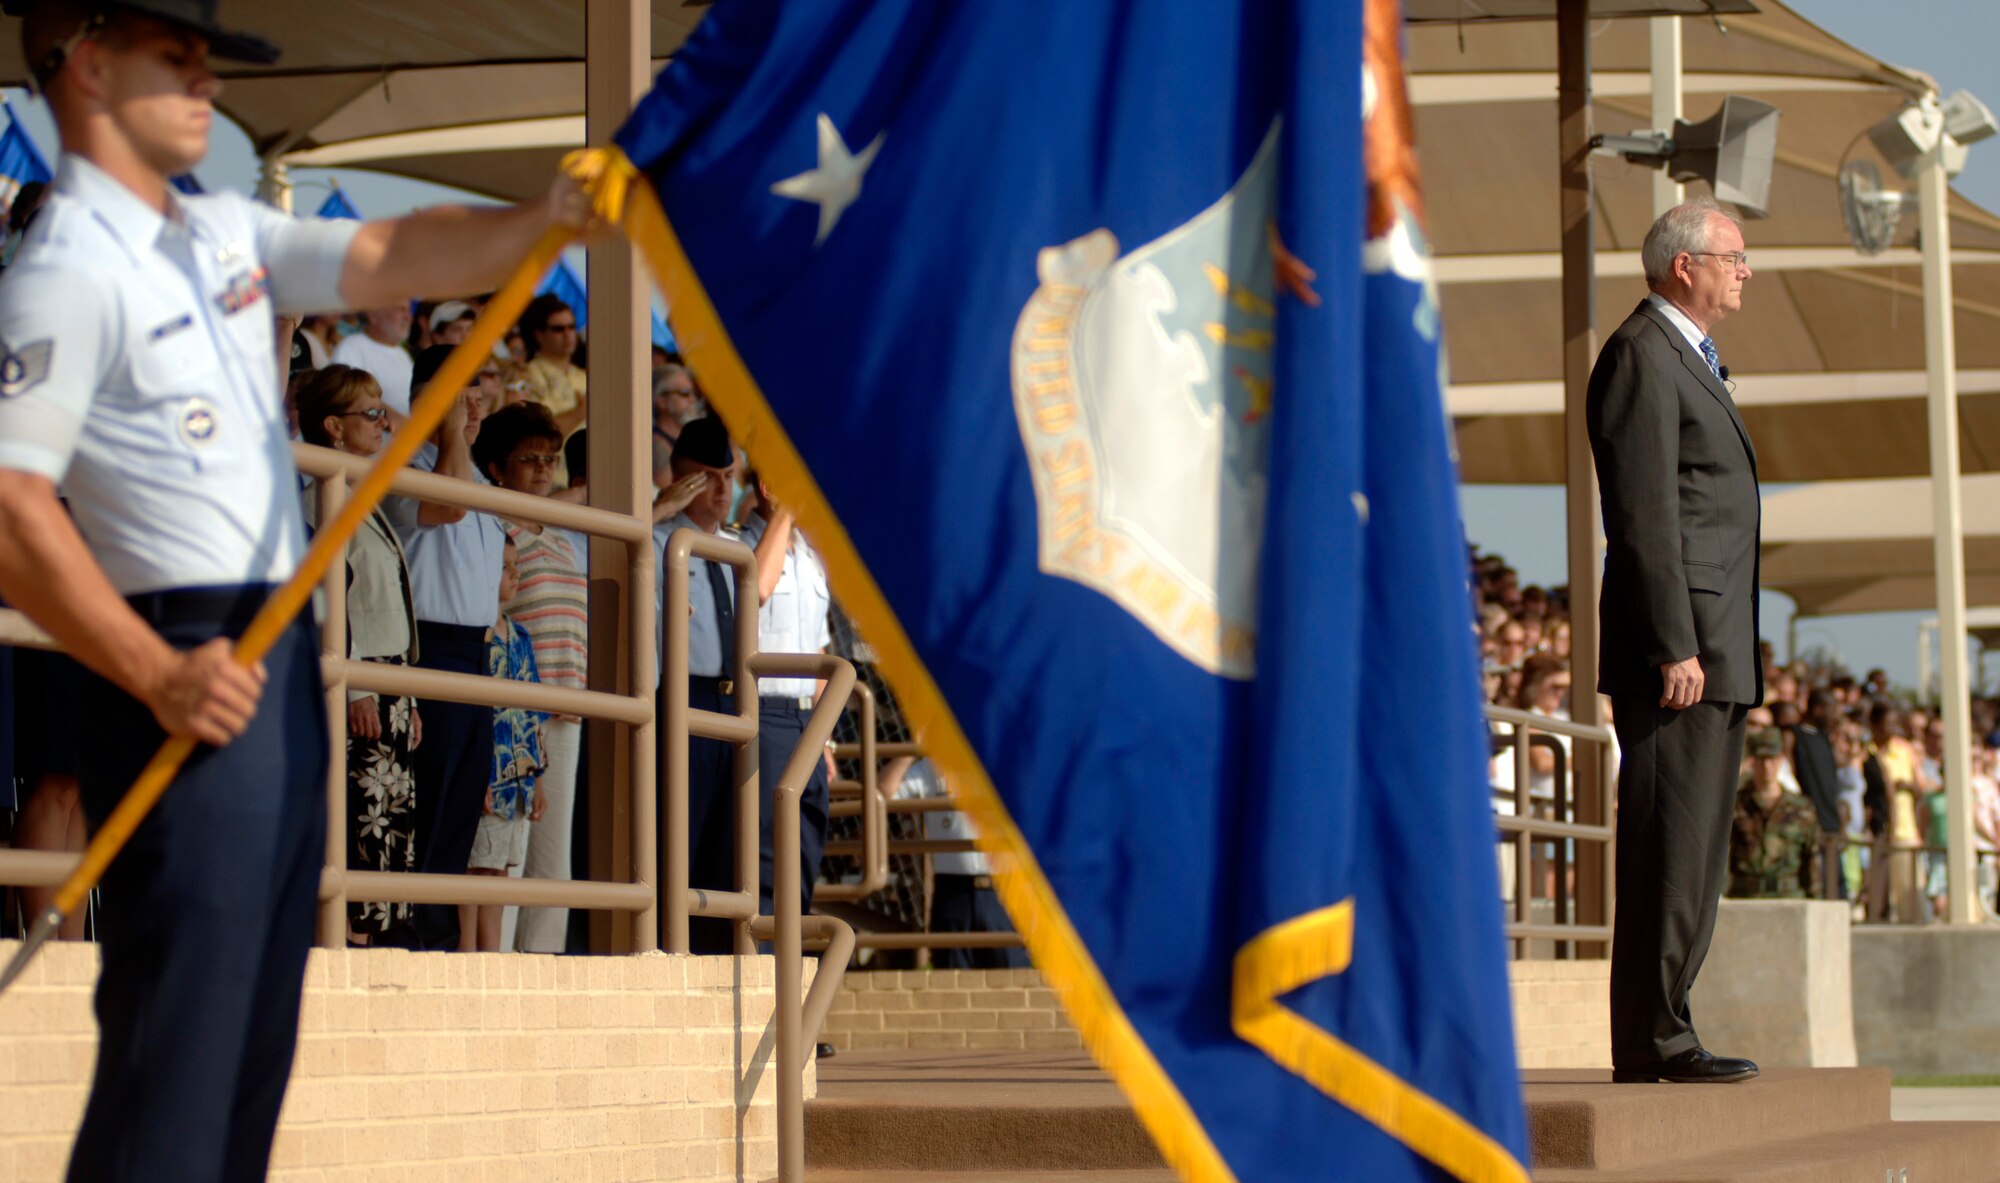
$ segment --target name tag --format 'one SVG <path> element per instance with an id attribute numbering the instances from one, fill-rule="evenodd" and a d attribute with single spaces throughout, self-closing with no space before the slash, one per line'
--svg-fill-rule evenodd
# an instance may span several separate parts
<path id="1" fill-rule="evenodd" d="M 190 327 L 193 323 L 191 315 L 183 315 L 154 327 L 148 333 L 148 341 L 157 342 L 175 333 Z"/>

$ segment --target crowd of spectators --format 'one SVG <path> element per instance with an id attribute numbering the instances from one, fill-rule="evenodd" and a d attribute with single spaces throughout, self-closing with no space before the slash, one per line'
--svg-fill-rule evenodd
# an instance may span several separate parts
<path id="1" fill-rule="evenodd" d="M 1876 668 L 1860 679 L 1831 661 L 1781 660 L 1763 643 L 1764 705 L 1751 709 L 1732 841 L 1731 896 L 1851 900 L 1857 919 L 1919 922 L 1942 916 L 1946 897 L 1947 797 L 1942 769 L 1946 727 L 1939 711 L 1892 687 L 1885 671 Z M 1566 589 L 1525 585 L 1503 558 L 1474 549 L 1470 556 L 1484 694 L 1487 703 L 1567 722 L 1572 690 L 1570 614 Z M 1981 898 L 1993 906 L 2000 835 L 2000 699 L 1979 696 L 1969 704 L 1973 735 L 1970 798 Z M 1552 817 L 1558 809 L 1555 780 L 1574 745 L 1567 736 L 1529 745 L 1529 797 L 1537 812 Z M 1490 775 L 1497 810 L 1513 812 L 1516 778 L 1511 729 L 1497 726 Z M 1588 671 L 1583 685 L 1594 687 L 1594 671 Z M 1600 700 L 1609 727 L 1609 700 Z"/>

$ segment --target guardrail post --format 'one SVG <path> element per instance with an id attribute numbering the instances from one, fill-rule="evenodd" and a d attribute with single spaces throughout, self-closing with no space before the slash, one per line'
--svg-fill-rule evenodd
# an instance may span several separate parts
<path id="1" fill-rule="evenodd" d="M 326 787 L 327 828 L 325 842 L 325 878 L 341 883 L 347 866 L 348 834 L 347 783 L 347 681 L 345 675 L 325 680 L 323 691 L 328 715 L 329 753 Z M 342 559 L 330 566 L 322 582 L 325 617 L 321 631 L 321 657 L 344 658 L 348 650 L 345 597 L 347 567 L 344 547 Z M 343 890 L 335 890 L 330 896 L 323 892 L 316 925 L 319 946 L 330 949 L 344 948 L 347 940 L 347 900 Z M 347 499 L 348 481 L 343 473 L 317 479 L 317 525 L 323 527 L 334 519 Z"/>

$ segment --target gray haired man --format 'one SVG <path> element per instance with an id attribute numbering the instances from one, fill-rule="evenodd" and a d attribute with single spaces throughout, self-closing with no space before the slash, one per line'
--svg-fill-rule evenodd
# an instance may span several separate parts
<path id="1" fill-rule="evenodd" d="M 1751 276 L 1740 228 L 1721 208 L 1704 199 L 1669 210 L 1651 227 L 1641 251 L 1650 294 L 1607 340 L 1589 380 L 1588 425 L 1601 491 L 1607 553 L 1600 613 L 1602 642 L 1598 689 L 1612 698 L 1620 746 L 1616 932 L 1611 975 L 1612 1054 L 1616 1081 L 1725 1082 L 1756 1076 L 1754 1062 L 1713 1055 L 1701 1046 L 1689 1012 L 1688 994 L 1708 949 L 1727 872 L 1730 825 L 1748 709 L 1763 700 L 1758 645 L 1758 545 L 1760 508 L 1754 448 L 1725 383 L 1727 371 L 1709 334 L 1714 324 L 1740 308 L 1743 283 Z"/>

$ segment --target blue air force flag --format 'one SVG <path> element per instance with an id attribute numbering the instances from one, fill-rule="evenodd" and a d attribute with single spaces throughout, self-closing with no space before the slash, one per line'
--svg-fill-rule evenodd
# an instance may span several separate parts
<path id="1" fill-rule="evenodd" d="M 10 103 L 0 98 L 0 113 L 5 115 L 8 124 L 0 134 L 0 209 L 10 207 L 24 184 L 32 182 L 48 183 L 52 178 L 52 172 L 36 145 L 21 126 Z"/>
<path id="2" fill-rule="evenodd" d="M 714 7 L 618 137 L 649 182 L 625 217 L 668 295 L 678 337 L 716 406 L 826 557 L 836 586 L 992 850 L 1001 891 L 1035 958 L 1176 1169 L 1188 1180 L 1526 1180 L 1465 565 L 1442 397 L 1438 314 L 1425 251 L 1394 0 L 1055 5 L 937 4 L 927 0 L 741 0 Z"/>

